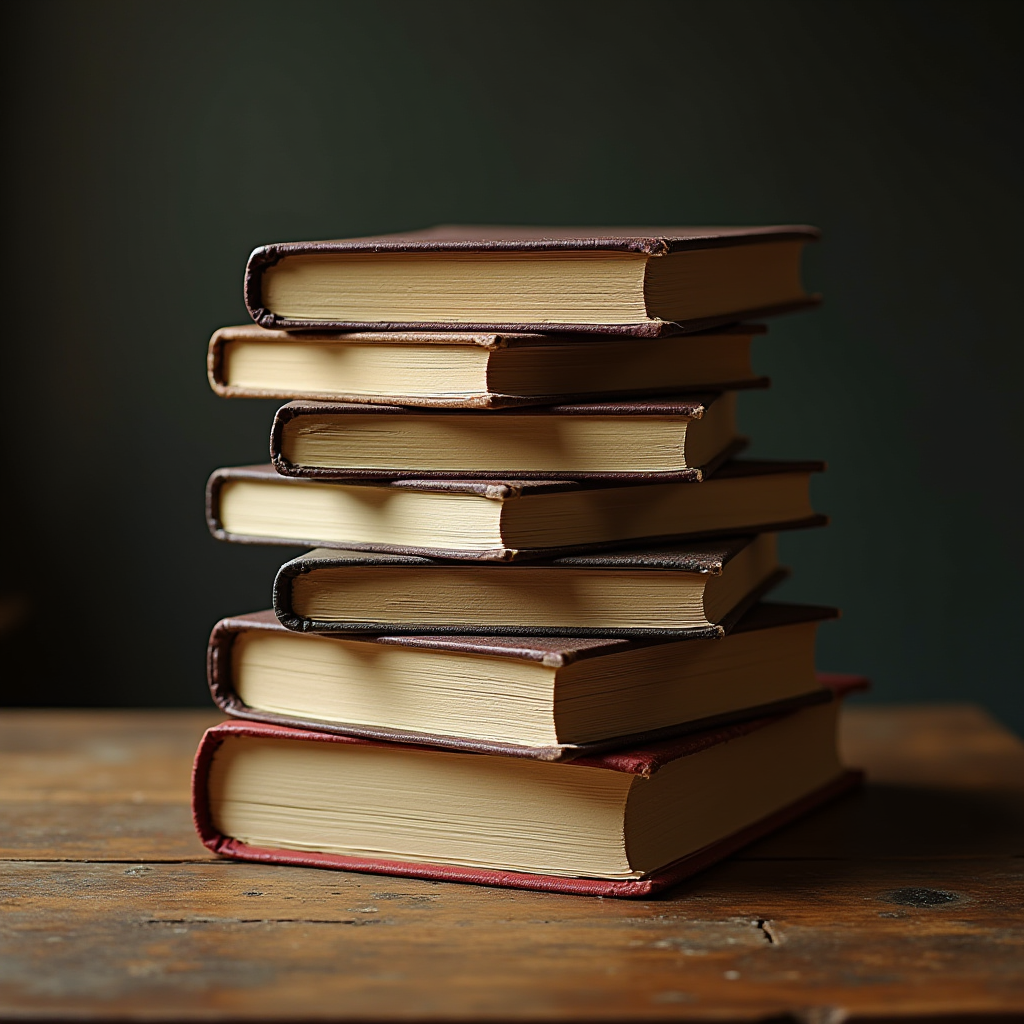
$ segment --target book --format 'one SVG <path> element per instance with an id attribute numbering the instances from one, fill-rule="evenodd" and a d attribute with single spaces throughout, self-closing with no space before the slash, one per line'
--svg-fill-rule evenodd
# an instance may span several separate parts
<path id="1" fill-rule="evenodd" d="M 395 406 L 305 402 L 290 402 L 275 415 L 270 438 L 271 461 L 279 474 L 316 479 L 399 479 L 413 475 L 423 478 L 611 479 L 700 481 L 746 445 L 736 426 L 734 391 L 715 396 L 634 400 L 629 402 L 576 404 L 503 410 L 421 410 Z"/>
<path id="2" fill-rule="evenodd" d="M 656 337 L 666 331 L 697 330 L 800 308 L 816 303 L 799 281 L 802 246 L 818 238 L 817 230 L 807 226 L 750 227 L 572 228 L 451 225 L 380 237 L 272 244 L 257 248 L 248 259 L 244 298 L 253 321 L 266 328 L 340 330 L 412 330 L 577 331 Z"/>
<path id="3" fill-rule="evenodd" d="M 208 648 L 208 682 L 215 704 L 232 717 L 383 740 L 554 760 L 590 754 L 615 746 L 633 745 L 825 699 L 829 692 L 814 671 L 814 646 L 818 624 L 839 614 L 832 608 L 762 603 L 748 611 L 723 638 L 690 640 L 417 635 L 355 637 L 287 631 L 272 610 L 226 618 L 214 626 Z"/>
<path id="4" fill-rule="evenodd" d="M 347 401 L 444 408 L 498 408 L 586 399 L 764 387 L 769 381 L 752 370 L 750 349 L 753 337 L 766 331 L 762 325 L 730 326 L 692 335 L 635 340 L 598 335 L 446 332 L 285 332 L 252 325 L 221 328 L 210 339 L 207 366 L 211 388 L 220 396 Z"/>
<path id="5" fill-rule="evenodd" d="M 245 721 L 228 721 L 207 731 L 199 745 L 193 773 L 193 815 L 202 843 L 218 855 L 245 860 L 593 895 L 644 896 L 663 889 L 857 784 L 858 776 L 843 768 L 836 747 L 838 700 L 641 747 L 563 763 L 417 747 Z M 836 697 L 863 683 L 850 679 L 836 684 Z"/>
<path id="6" fill-rule="evenodd" d="M 523 560 L 573 551 L 703 536 L 821 525 L 828 520 L 812 511 L 809 492 L 810 475 L 824 468 L 822 463 L 732 460 L 702 482 L 524 481 L 405 479 L 361 484 L 280 476 L 270 465 L 226 468 L 215 471 L 207 484 L 207 521 L 216 538 L 240 543 L 285 544 L 493 561 Z"/>
<path id="7" fill-rule="evenodd" d="M 714 638 L 788 574 L 778 563 L 774 533 L 643 550 L 567 556 L 526 565 L 459 563 L 443 559 L 317 549 L 283 564 L 274 581 L 274 611 L 288 629 L 313 632 L 478 634 L 583 637 L 685 636 Z"/>

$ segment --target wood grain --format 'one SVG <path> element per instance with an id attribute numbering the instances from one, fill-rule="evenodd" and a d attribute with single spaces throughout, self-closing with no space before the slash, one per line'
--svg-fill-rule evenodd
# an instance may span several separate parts
<path id="1" fill-rule="evenodd" d="M 189 803 L 190 764 L 203 731 L 225 717 L 213 711 L 42 711 L 9 709 L 0 718 L 0 775 L 5 782 L 2 800 L 47 801 L 79 803 Z"/>
<path id="2" fill-rule="evenodd" d="M 58 1020 L 492 1019 L 499 1020 L 785 1019 L 815 1024 L 852 1020 L 1024 1017 L 1024 747 L 975 708 L 850 708 L 842 737 L 847 756 L 869 769 L 869 787 L 658 898 L 637 903 L 218 861 L 192 838 L 187 809 L 189 765 L 200 732 L 217 716 L 190 712 L 12 712 L 0 724 L 0 892 L 0 1013 L 5 1019 Z"/>
<path id="3" fill-rule="evenodd" d="M 7 876 L 15 894 L 5 906 L 3 1006 L 67 1014 L 84 1009 L 140 1013 L 151 1007 L 181 1015 L 212 1008 L 230 1016 L 330 1017 L 483 1016 L 524 1019 L 567 1013 L 589 1019 L 637 1019 L 719 1012 L 742 1018 L 812 1004 L 879 1014 L 897 1004 L 904 1012 L 935 1014 L 951 1006 L 976 1012 L 1024 1005 L 1023 872 L 985 860 L 940 865 L 837 862 L 732 862 L 662 899 L 641 903 L 526 893 L 249 864 L 103 865 L 21 864 Z M 923 893 L 946 893 L 949 901 L 916 907 Z"/>

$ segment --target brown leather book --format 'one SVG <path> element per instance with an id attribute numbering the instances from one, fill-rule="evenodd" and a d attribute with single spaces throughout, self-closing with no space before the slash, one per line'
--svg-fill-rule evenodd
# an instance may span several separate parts
<path id="1" fill-rule="evenodd" d="M 834 677 L 830 684 L 837 700 L 604 755 L 557 762 L 433 749 L 238 720 L 219 724 L 202 737 L 193 772 L 193 816 L 201 841 L 216 854 L 235 859 L 586 895 L 645 897 L 676 883 L 857 785 L 861 775 L 843 768 L 835 742 L 839 697 L 867 684 L 856 677 Z"/>
<path id="2" fill-rule="evenodd" d="M 750 355 L 752 338 L 765 332 L 763 325 L 738 325 L 686 336 L 667 336 L 638 344 L 632 339 L 604 335 L 443 332 L 288 332 L 251 325 L 221 328 L 212 336 L 208 351 L 208 377 L 213 390 L 223 397 L 301 399 L 446 408 L 498 408 L 606 398 L 765 387 L 769 380 L 753 372 Z"/>
<path id="3" fill-rule="evenodd" d="M 269 465 L 226 468 L 215 471 L 207 484 L 207 521 L 216 538 L 239 543 L 282 544 L 487 561 L 523 560 L 570 552 L 692 538 L 824 525 L 826 517 L 814 514 L 809 495 L 810 475 L 823 469 L 823 463 L 732 460 L 702 482 L 595 481 L 398 479 L 382 483 L 309 480 L 280 475 Z"/>
<path id="4" fill-rule="evenodd" d="M 788 574 L 778 563 L 775 533 L 766 534 L 651 549 L 571 555 L 521 566 L 498 563 L 458 563 L 451 560 L 318 549 L 287 562 L 278 571 L 274 585 L 274 611 L 287 629 L 324 633 L 528 635 L 574 637 L 625 637 L 660 636 L 716 638 Z"/>
<path id="5" fill-rule="evenodd" d="M 278 410 L 271 430 L 270 453 L 274 468 L 282 475 L 328 480 L 393 480 L 414 475 L 425 478 L 603 479 L 699 482 L 747 445 L 737 430 L 734 392 L 713 396 L 635 400 L 630 402 L 573 404 L 505 410 L 420 410 L 396 406 L 292 402 Z"/>
<path id="6" fill-rule="evenodd" d="M 575 331 L 657 337 L 666 332 L 693 331 L 802 308 L 818 301 L 804 290 L 799 277 L 802 246 L 818 238 L 817 230 L 808 226 L 738 227 L 574 228 L 447 225 L 407 233 L 368 238 L 271 244 L 256 249 L 249 258 L 245 278 L 245 302 L 254 321 L 265 328 L 340 330 L 392 330 Z"/>
<path id="7" fill-rule="evenodd" d="M 208 648 L 208 682 L 215 703 L 232 717 L 374 739 L 550 760 L 579 757 L 615 747 L 632 746 L 828 699 L 828 691 L 814 673 L 814 646 L 818 623 L 837 616 L 836 609 L 762 602 L 743 615 L 724 638 L 714 640 L 574 638 L 421 635 L 356 637 L 287 631 L 272 610 L 227 618 L 215 625 Z"/>

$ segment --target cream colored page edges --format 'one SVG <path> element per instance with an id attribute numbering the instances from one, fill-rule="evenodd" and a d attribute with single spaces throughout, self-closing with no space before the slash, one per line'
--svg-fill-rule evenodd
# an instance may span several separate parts
<path id="1" fill-rule="evenodd" d="M 457 415 L 354 414 L 302 416 L 285 423 L 281 447 L 283 456 L 294 465 L 344 469 L 376 469 L 402 471 L 495 472 L 664 472 L 684 470 L 716 456 L 735 435 L 734 403 L 732 394 L 715 401 L 702 419 L 692 421 L 680 416 L 665 417 L 461 414 Z M 697 463 L 689 457 L 691 430 L 697 438 Z"/>
<path id="2" fill-rule="evenodd" d="M 556 744 L 552 707 L 555 670 L 538 663 L 321 638 L 314 636 L 253 631 L 239 633 L 230 651 L 235 690 L 243 702 L 254 709 L 305 718 L 500 741 L 513 737 L 516 742 L 540 746 Z"/>
<path id="3" fill-rule="evenodd" d="M 219 502 L 220 517 L 224 530 L 235 535 L 305 539 L 341 543 L 450 547 L 486 550 L 502 546 L 498 525 L 501 503 L 474 495 L 431 493 L 382 488 L 310 483 L 303 481 L 277 482 L 273 481 L 233 480 L 222 485 Z"/>
<path id="4" fill-rule="evenodd" d="M 688 722 L 815 691 L 818 687 L 814 674 L 814 649 L 815 623 L 802 623 L 785 627 L 730 634 L 717 640 L 690 640 L 582 660 L 560 669 L 555 682 L 555 718 L 559 743 L 581 743 Z"/>
<path id="5" fill-rule="evenodd" d="M 513 548 L 540 548 L 638 538 L 703 533 L 798 520 L 814 514 L 809 499 L 808 473 L 779 473 L 756 478 L 709 478 L 705 483 L 655 484 L 644 487 L 641 501 L 633 487 L 613 487 L 535 495 L 521 501 L 505 502 L 501 515 L 501 529 L 506 545 Z"/>
<path id="6" fill-rule="evenodd" d="M 528 416 L 400 416 L 347 414 L 339 416 L 291 420 L 285 427 L 281 454 L 295 465 L 345 469 L 368 468 L 389 470 L 531 472 L 637 471 L 686 468 L 685 448 L 686 420 L 645 422 L 624 417 Z"/>
<path id="7" fill-rule="evenodd" d="M 647 257 L 641 254 L 605 251 L 546 253 L 525 252 L 451 253 L 355 253 L 287 256 L 264 272 L 261 287 L 264 306 L 277 315 L 291 319 L 367 323 L 572 323 L 631 324 L 648 320 L 644 299 L 644 269 Z"/>
<path id="8" fill-rule="evenodd" d="M 239 633 L 230 653 L 234 684 L 240 699 L 254 709 L 304 718 L 542 746 L 586 742 L 685 722 L 814 691 L 814 622 L 734 634 L 719 640 L 692 641 L 642 648 L 575 662 L 556 670 L 537 663 L 329 639 L 309 635 L 250 632 Z"/>
<path id="9" fill-rule="evenodd" d="M 829 704 L 801 710 L 742 737 L 670 763 L 647 780 L 638 779 L 629 796 L 626 813 L 627 850 L 630 865 L 637 871 L 647 872 L 700 849 L 744 827 L 805 796 L 838 777 L 842 771 L 836 747 L 837 700 Z"/>
<path id="10" fill-rule="evenodd" d="M 797 520 L 811 515 L 807 474 L 775 474 L 760 478 L 711 479 L 702 484 L 657 484 L 644 487 L 641 502 L 632 486 L 535 495 L 504 502 L 466 494 L 414 492 L 395 489 L 300 482 L 233 480 L 222 485 L 218 509 L 224 530 L 232 534 L 354 544 L 387 544 L 486 551 L 500 547 L 541 548 L 701 532 Z"/>
<path id="11" fill-rule="evenodd" d="M 489 756 L 417 751 L 407 748 L 228 737 L 216 752 L 210 772 L 211 811 L 217 830 L 254 846 L 318 851 L 347 855 L 525 870 L 571 876 L 581 872 L 602 877 L 631 877 L 624 850 L 622 816 L 632 776 L 600 769 Z"/>
<path id="12" fill-rule="evenodd" d="M 594 342 L 581 340 L 571 344 L 542 344 L 489 351 L 477 345 L 431 345 L 342 342 L 265 341 L 237 340 L 223 343 L 220 379 L 225 386 L 287 398 L 364 395 L 419 398 L 472 397 L 489 393 L 528 396 L 596 393 L 678 388 L 683 389 L 751 379 L 750 337 L 737 335 L 705 335 L 677 338 Z"/>
<path id="13" fill-rule="evenodd" d="M 625 626 L 663 628 L 707 625 L 702 602 L 704 579 L 697 574 L 641 571 L 573 570 L 538 567 L 503 566 L 486 569 L 456 566 L 432 568 L 363 566 L 350 568 L 329 568 L 296 577 L 292 583 L 292 609 L 301 617 L 324 621 L 423 623 L 427 625 L 463 625 L 586 628 Z"/>
<path id="14" fill-rule="evenodd" d="M 635 877 L 702 848 L 770 814 L 836 778 L 842 770 L 835 749 L 836 705 L 800 711 L 737 739 L 672 762 L 647 779 L 595 768 L 477 755 L 419 751 L 400 747 L 227 738 L 214 755 L 209 778 L 211 814 L 218 831 L 256 847 L 310 850 L 346 855 L 520 870 L 562 875 L 613 878 Z"/>
<path id="15" fill-rule="evenodd" d="M 477 346 L 394 345 L 307 343 L 297 340 L 277 342 L 229 342 L 224 345 L 222 375 L 227 386 L 273 391 L 295 397 L 333 391 L 343 394 L 372 396 L 391 393 L 421 397 L 486 393 L 488 350 Z"/>

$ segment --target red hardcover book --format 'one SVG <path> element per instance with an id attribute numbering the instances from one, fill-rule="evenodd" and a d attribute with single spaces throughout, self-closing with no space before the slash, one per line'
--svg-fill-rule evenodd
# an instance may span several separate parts
<path id="1" fill-rule="evenodd" d="M 857 676 L 830 676 L 835 701 L 624 751 L 553 763 L 475 753 L 441 751 L 245 721 L 227 721 L 207 731 L 199 745 L 193 773 L 193 815 L 202 843 L 219 855 L 242 860 L 589 895 L 642 898 L 667 888 L 857 785 L 861 774 L 842 768 L 835 750 L 835 717 L 840 696 L 868 685 Z"/>

